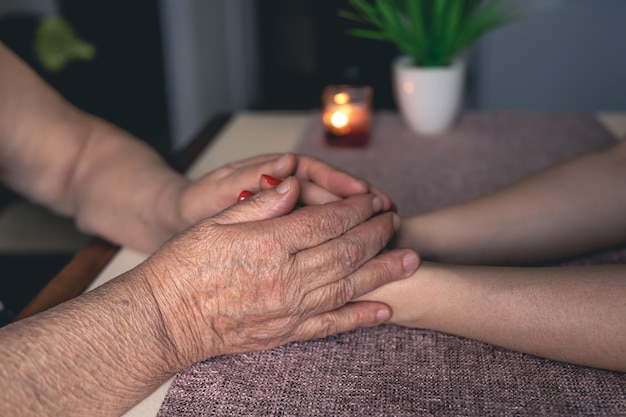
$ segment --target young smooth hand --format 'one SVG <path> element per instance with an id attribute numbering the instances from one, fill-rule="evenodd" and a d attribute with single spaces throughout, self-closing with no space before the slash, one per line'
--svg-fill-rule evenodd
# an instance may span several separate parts
<path id="1" fill-rule="evenodd" d="M 214 215 L 235 203 L 239 194 L 245 190 L 253 193 L 276 186 L 284 178 L 293 175 L 300 181 L 300 194 L 299 203 L 303 205 L 317 205 L 339 200 L 349 196 L 371 192 L 377 195 L 383 203 L 383 210 L 387 210 L 392 206 L 388 196 L 373 188 L 369 184 L 319 160 L 305 155 L 275 153 L 257 156 L 224 165 L 182 188 L 179 206 L 182 226 L 180 230 L 205 218 Z"/>

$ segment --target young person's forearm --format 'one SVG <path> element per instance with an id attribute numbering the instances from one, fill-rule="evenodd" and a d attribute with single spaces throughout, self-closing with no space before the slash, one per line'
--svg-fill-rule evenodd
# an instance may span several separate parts
<path id="1" fill-rule="evenodd" d="M 128 275 L 56 308 L 0 329 L 0 415 L 21 416 L 75 415 L 80 416 L 112 416 L 121 414 L 150 393 L 178 369 L 172 347 L 160 319 L 158 308 L 151 300 L 149 289 L 132 271 Z"/>
<path id="2" fill-rule="evenodd" d="M 626 207 L 626 143 L 621 143 L 607 150 L 577 158 L 531 176 L 491 194 L 473 201 L 405 219 L 399 245 L 416 247 L 425 259 L 449 263 L 470 264 L 522 264 L 572 256 L 626 242 L 626 230 L 624 226 Z"/>
<path id="3" fill-rule="evenodd" d="M 426 328 L 462 336 L 547 358 L 595 367 L 626 371 L 626 303 L 626 266 L 553 267 L 547 268 L 491 267 L 433 264 L 425 263 L 411 278 L 384 286 L 361 298 L 388 303 L 393 310 L 392 322 L 409 327 Z"/>

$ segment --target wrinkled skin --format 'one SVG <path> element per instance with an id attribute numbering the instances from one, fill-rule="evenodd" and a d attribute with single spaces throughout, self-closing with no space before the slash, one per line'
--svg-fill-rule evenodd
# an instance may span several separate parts
<path id="1" fill-rule="evenodd" d="M 323 205 L 306 207 L 292 211 L 298 200 L 300 184 L 293 178 L 289 178 L 280 186 L 241 202 L 212 218 L 206 219 L 166 244 L 143 265 L 151 270 L 147 276 L 160 278 L 150 282 L 170 337 L 176 347 L 179 366 L 221 354 L 268 349 L 291 341 L 317 338 L 363 326 L 371 326 L 386 320 L 392 314 L 386 305 L 379 303 L 348 303 L 357 297 L 388 282 L 407 277 L 417 268 L 417 254 L 410 249 L 395 250 L 379 254 L 396 231 L 398 218 L 393 212 L 382 212 L 384 204 L 380 198 L 371 194 L 362 194 Z M 405 256 L 412 260 L 407 268 L 402 265 Z"/>
<path id="2" fill-rule="evenodd" d="M 224 354 L 268 349 L 293 341 L 315 338 L 385 322 L 391 317 L 391 310 L 385 303 L 353 300 L 384 284 L 406 278 L 416 271 L 419 259 L 412 249 L 382 250 L 399 226 L 397 214 L 384 210 L 384 201 L 372 194 L 360 194 L 322 205 L 296 208 L 300 195 L 300 181 L 290 176 L 276 187 L 262 191 L 210 218 L 205 219 L 163 244 L 158 251 L 136 267 L 88 293 L 39 314 L 0 329 L 0 378 L 10 382 L 0 394 L 0 415 L 121 415 L 178 371 L 202 360 Z"/>

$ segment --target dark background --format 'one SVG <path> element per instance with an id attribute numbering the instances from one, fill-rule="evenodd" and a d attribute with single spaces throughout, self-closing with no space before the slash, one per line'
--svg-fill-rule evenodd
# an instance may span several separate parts
<path id="1" fill-rule="evenodd" d="M 357 23 L 338 17 L 338 9 L 350 9 L 348 0 L 280 0 L 264 1 L 258 1 L 261 78 L 261 100 L 258 107 L 267 108 L 309 109 L 320 105 L 320 93 L 327 84 L 369 84 L 375 91 L 374 106 L 378 108 L 394 108 L 391 86 L 390 61 L 399 53 L 393 44 L 357 38 L 347 35 L 346 28 L 355 27 Z"/>
<path id="2" fill-rule="evenodd" d="M 162 154 L 169 152 L 168 126 L 163 64 L 157 2 L 150 0 L 138 0 L 128 1 L 118 0 L 98 1 L 60 0 L 61 13 L 71 24 L 79 36 L 97 47 L 97 56 L 92 62 L 76 61 L 57 74 L 52 74 L 43 69 L 36 60 L 33 51 L 34 34 L 40 17 L 32 15 L 17 15 L 5 16 L 0 19 L 0 39 L 37 70 L 40 75 L 74 104 L 87 111 L 102 117 L 128 130 L 139 137 L 148 141 Z"/>

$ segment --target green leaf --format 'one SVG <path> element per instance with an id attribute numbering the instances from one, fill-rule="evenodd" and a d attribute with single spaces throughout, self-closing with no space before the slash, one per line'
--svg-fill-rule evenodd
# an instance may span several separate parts
<path id="1" fill-rule="evenodd" d="M 426 41 L 427 37 L 426 34 L 424 18 L 422 13 L 423 5 L 422 0 L 405 0 L 407 16 L 412 27 L 414 36 L 422 41 Z"/>
<path id="2" fill-rule="evenodd" d="M 34 50 L 37 57 L 42 66 L 47 70 L 51 72 L 58 72 L 65 68 L 70 62 L 78 60 L 92 60 L 96 54 L 96 50 L 94 46 L 75 35 L 73 28 L 62 18 L 54 16 L 50 16 L 42 18 L 35 34 Z"/>
<path id="3" fill-rule="evenodd" d="M 511 9 L 503 6 L 505 0 L 348 0 L 355 13 L 340 10 L 340 15 L 347 19 L 372 26 L 377 30 L 353 29 L 349 33 L 356 36 L 379 40 L 386 40 L 395 44 L 401 52 L 411 56 L 418 65 L 427 66 L 447 66 L 464 50 L 486 33 L 519 18 Z"/>
<path id="4" fill-rule="evenodd" d="M 451 47 L 451 53 L 457 54 L 468 47 L 486 33 L 512 21 L 516 19 L 511 10 L 504 8 L 500 2 L 491 0 L 484 7 L 475 9 L 466 19 L 464 23 L 464 27 L 460 30 L 455 41 Z"/>
<path id="5" fill-rule="evenodd" d="M 410 24 L 412 31 L 414 47 L 414 51 L 411 55 L 418 66 L 424 59 L 430 40 L 427 29 L 423 10 L 424 10 L 424 0 L 404 0 L 404 6 L 406 13 L 406 17 Z"/>
<path id="6" fill-rule="evenodd" d="M 448 7 L 447 14 L 446 30 L 444 38 L 447 42 L 449 42 L 454 39 L 454 34 L 458 31 L 462 16 L 464 4 L 463 5 L 463 0 L 451 0 Z"/>
<path id="7" fill-rule="evenodd" d="M 385 21 L 386 25 L 387 31 L 399 33 L 403 31 L 404 25 L 401 20 L 397 6 L 393 2 L 393 0 L 376 0 L 376 5 L 382 16 Z"/>
<path id="8" fill-rule="evenodd" d="M 367 0 L 349 0 L 349 1 L 353 8 L 360 12 L 362 16 L 366 18 L 372 24 L 381 28 L 383 27 L 382 21 L 377 10 L 369 4 Z"/>

